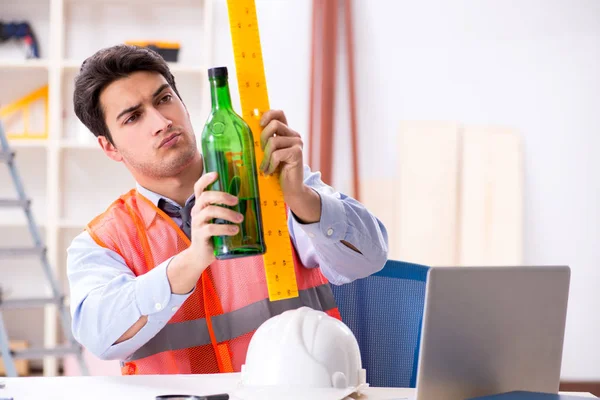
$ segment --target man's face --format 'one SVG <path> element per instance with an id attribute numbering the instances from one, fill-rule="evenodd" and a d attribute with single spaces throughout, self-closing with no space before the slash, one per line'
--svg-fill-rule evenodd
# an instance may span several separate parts
<path id="1" fill-rule="evenodd" d="M 100 104 L 104 111 L 105 120 L 114 142 L 114 147 L 103 136 L 99 139 L 107 156 L 117 161 L 122 161 L 136 175 L 141 175 L 148 178 L 174 177 L 193 161 L 198 152 L 196 140 L 186 108 L 161 74 L 143 71 L 132 73 L 129 77 L 116 80 L 104 89 L 100 96 Z"/>

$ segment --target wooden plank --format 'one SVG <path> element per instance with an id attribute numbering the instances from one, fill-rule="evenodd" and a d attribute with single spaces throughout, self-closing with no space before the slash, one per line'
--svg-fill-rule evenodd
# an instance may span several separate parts
<path id="1" fill-rule="evenodd" d="M 460 179 L 460 214 L 459 265 L 518 265 L 522 263 L 523 222 L 523 170 L 521 144 L 517 133 L 507 128 L 496 127 L 466 126 L 462 136 L 462 159 Z"/>
<path id="2" fill-rule="evenodd" d="M 455 265 L 457 260 L 457 230 L 459 135 L 459 124 L 452 122 L 408 122 L 401 122 L 398 144 L 398 184 L 391 187 L 398 202 L 396 206 L 395 227 L 399 242 L 399 256 L 401 260 L 429 265 Z"/>

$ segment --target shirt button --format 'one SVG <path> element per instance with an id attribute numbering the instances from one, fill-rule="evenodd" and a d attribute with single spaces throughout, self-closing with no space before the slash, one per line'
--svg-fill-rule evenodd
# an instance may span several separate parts
<path id="1" fill-rule="evenodd" d="M 327 236 L 331 236 L 334 232 L 335 231 L 331 228 L 330 227 L 327 231 Z"/>
<path id="2" fill-rule="evenodd" d="M 312 238 L 316 237 L 315 236 L 313 233 L 309 233 L 308 236 Z"/>
<path id="3" fill-rule="evenodd" d="M 180 308 L 177 306 L 173 306 L 171 310 L 174 312 L 175 312 Z"/>
<path id="4" fill-rule="evenodd" d="M 155 309 L 158 311 L 160 311 L 162 309 L 162 305 L 160 303 L 156 303 L 155 305 Z"/>

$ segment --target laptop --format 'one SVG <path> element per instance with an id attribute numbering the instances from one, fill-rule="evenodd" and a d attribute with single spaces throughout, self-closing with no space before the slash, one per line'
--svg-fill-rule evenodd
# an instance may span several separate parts
<path id="1" fill-rule="evenodd" d="M 553 393 L 557 393 L 559 386 L 570 279 L 570 268 L 566 266 L 517 266 L 511 267 L 431 267 L 428 277 L 420 347 L 415 400 L 458 400 L 518 390 Z"/>

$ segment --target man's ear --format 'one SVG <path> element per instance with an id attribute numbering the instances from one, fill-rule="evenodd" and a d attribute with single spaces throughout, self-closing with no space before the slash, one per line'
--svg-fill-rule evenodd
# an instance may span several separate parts
<path id="1" fill-rule="evenodd" d="M 122 156 L 115 146 L 110 142 L 106 136 L 98 136 L 97 140 L 100 146 L 105 153 L 108 157 L 115 161 L 120 162 L 123 160 Z"/>

